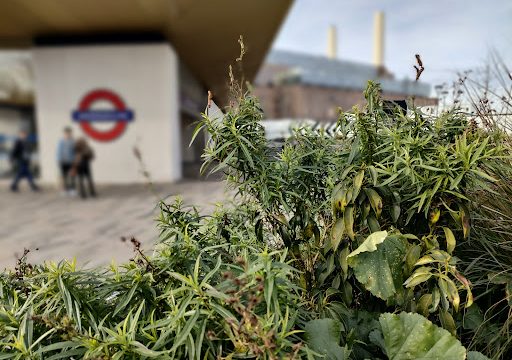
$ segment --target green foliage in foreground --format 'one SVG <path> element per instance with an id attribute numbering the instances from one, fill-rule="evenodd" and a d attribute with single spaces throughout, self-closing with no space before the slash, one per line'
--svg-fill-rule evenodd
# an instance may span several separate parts
<path id="1" fill-rule="evenodd" d="M 509 251 L 511 210 L 508 177 L 512 172 L 507 136 L 498 130 L 468 127 L 466 118 L 453 111 L 432 119 L 418 112 L 385 114 L 378 85 L 370 83 L 366 91 L 367 107 L 340 116 L 337 137 L 299 128 L 279 151 L 271 148 L 258 121 L 263 117 L 256 99 L 246 95 L 218 121 L 205 117 L 197 130 L 206 129 L 212 137 L 204 154 L 205 166 L 225 173 L 238 195 L 233 206 L 220 207 L 212 216 L 204 216 L 180 203 L 162 204 L 159 225 L 162 237 L 152 256 L 144 255 L 137 240 L 131 240 L 137 256 L 125 265 L 82 271 L 72 261 L 31 266 L 23 256 L 15 270 L 0 276 L 0 359 L 321 359 L 508 359 L 512 353 L 508 336 L 510 307 L 508 299 L 512 286 Z M 500 232 L 495 224 L 504 224 Z"/>

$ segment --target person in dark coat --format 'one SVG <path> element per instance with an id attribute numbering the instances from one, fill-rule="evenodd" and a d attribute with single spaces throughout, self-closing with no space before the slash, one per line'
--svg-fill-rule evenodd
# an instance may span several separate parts
<path id="1" fill-rule="evenodd" d="M 25 130 L 21 130 L 12 150 L 10 156 L 12 162 L 16 169 L 16 174 L 12 184 L 11 185 L 11 191 L 16 192 L 18 191 L 18 185 L 21 179 L 26 178 L 28 181 L 30 186 L 33 191 L 38 191 L 39 189 L 34 180 L 32 173 L 30 169 L 31 149 L 30 145 L 28 141 L 28 135 Z"/>
<path id="2" fill-rule="evenodd" d="M 76 141 L 74 152 L 75 154 L 75 160 L 74 164 L 73 171 L 78 177 L 80 195 L 84 200 L 87 196 L 85 189 L 85 179 L 88 182 L 89 196 L 95 197 L 96 193 L 92 176 L 91 168 L 90 164 L 94 157 L 94 153 L 93 151 L 84 138 L 81 138 Z"/>

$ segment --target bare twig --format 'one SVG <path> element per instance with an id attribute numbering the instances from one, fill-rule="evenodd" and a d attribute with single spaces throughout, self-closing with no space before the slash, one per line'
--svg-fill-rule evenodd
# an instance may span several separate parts
<path id="1" fill-rule="evenodd" d="M 137 254 L 142 258 L 137 261 L 135 259 L 131 259 L 136 263 L 141 266 L 146 265 L 146 269 L 152 271 L 153 273 L 155 269 L 150 260 L 143 252 L 141 248 L 142 243 L 135 238 L 134 236 L 130 237 L 130 243 L 131 243 L 133 247 L 133 251 Z M 127 242 L 127 238 L 123 236 L 121 239 L 122 242 L 125 243 Z"/>
<path id="2" fill-rule="evenodd" d="M 416 70 L 416 81 L 418 81 L 421 75 L 425 68 L 424 69 L 423 63 L 421 59 L 419 54 L 416 54 L 415 56 L 418 66 L 414 65 L 414 67 Z"/>

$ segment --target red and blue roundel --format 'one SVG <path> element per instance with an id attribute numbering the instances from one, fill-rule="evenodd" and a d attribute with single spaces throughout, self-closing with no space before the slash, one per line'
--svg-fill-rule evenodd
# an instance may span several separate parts
<path id="1" fill-rule="evenodd" d="M 125 130 L 128 123 L 134 120 L 134 112 L 126 107 L 124 102 L 119 95 L 110 90 L 102 89 L 95 89 L 86 94 L 82 99 L 79 104 L 78 110 L 72 111 L 72 119 L 80 124 L 81 129 L 91 138 L 95 140 L 105 142 L 114 140 L 121 136 Z M 101 100 L 109 102 L 113 107 L 110 109 L 90 109 L 93 103 Z M 96 122 L 111 122 L 115 125 L 107 130 L 99 130 L 92 125 Z"/>

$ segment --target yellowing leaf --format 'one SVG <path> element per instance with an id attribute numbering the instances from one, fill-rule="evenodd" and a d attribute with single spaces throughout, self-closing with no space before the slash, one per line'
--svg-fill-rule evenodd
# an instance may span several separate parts
<path id="1" fill-rule="evenodd" d="M 453 232 L 447 227 L 443 227 L 444 232 L 447 244 L 447 252 L 451 255 L 456 245 L 456 241 Z"/>
<path id="2" fill-rule="evenodd" d="M 346 198 L 347 190 L 346 188 L 341 188 L 334 194 L 333 199 L 334 207 L 340 211 L 344 211 L 345 207 L 347 204 Z"/>
<path id="3" fill-rule="evenodd" d="M 359 194 L 364 178 L 365 171 L 363 170 L 362 170 L 354 177 L 353 184 L 353 189 L 352 200 L 354 203 Z"/>
<path id="4" fill-rule="evenodd" d="M 344 278 L 346 278 L 346 276 L 348 273 L 348 266 L 347 257 L 350 251 L 348 246 L 341 251 L 340 256 L 340 262 L 342 270 L 344 274 Z"/>
<path id="5" fill-rule="evenodd" d="M 343 237 L 344 232 L 345 230 L 345 226 L 344 222 L 342 218 L 338 218 L 333 226 L 331 230 L 331 238 L 330 236 L 331 243 L 331 247 L 332 247 L 334 251 L 336 251 Z"/>
<path id="6" fill-rule="evenodd" d="M 385 240 L 388 235 L 387 231 L 378 231 L 380 232 L 375 232 L 368 236 L 366 240 L 354 251 L 349 254 L 348 258 L 355 256 L 363 252 L 372 252 L 376 250 L 377 250 L 377 245 L 381 243 Z"/>
<path id="7" fill-rule="evenodd" d="M 436 224 L 438 221 L 440 217 L 440 209 L 436 208 L 430 212 L 429 218 L 429 222 L 432 224 Z"/>
<path id="8" fill-rule="evenodd" d="M 460 302 L 460 296 L 459 296 L 457 288 L 455 284 L 452 280 L 445 276 L 439 277 L 438 284 L 442 294 L 451 302 L 456 312 L 458 310 Z"/>
<path id="9" fill-rule="evenodd" d="M 473 303 L 473 295 L 471 290 L 468 286 L 467 291 L 467 292 L 465 308 L 469 308 Z"/>
<path id="10" fill-rule="evenodd" d="M 355 236 L 354 229 L 353 231 L 354 219 L 354 207 L 352 206 L 347 206 L 344 212 L 344 216 L 343 217 L 346 231 L 351 240 L 354 240 Z"/>
<path id="11" fill-rule="evenodd" d="M 435 261 L 434 258 L 428 255 L 426 255 L 419 259 L 415 264 L 415 266 L 418 266 L 427 264 L 431 263 Z"/>
<path id="12" fill-rule="evenodd" d="M 369 166 L 368 168 L 370 172 L 372 179 L 374 187 L 375 186 L 377 185 L 378 177 L 377 171 L 376 170 L 374 166 Z"/>
<path id="13" fill-rule="evenodd" d="M 431 274 L 432 268 L 430 267 L 421 267 L 417 269 L 416 269 L 414 273 L 405 281 L 404 285 L 408 288 L 413 288 L 417 285 L 426 281 L 432 277 L 432 272 Z"/>
<path id="14" fill-rule="evenodd" d="M 470 228 L 470 223 L 469 210 L 464 205 L 460 204 L 459 205 L 459 209 L 460 219 L 463 230 L 463 235 L 465 239 L 469 236 Z"/>
<path id="15" fill-rule="evenodd" d="M 364 190 L 369 199 L 371 206 L 375 213 L 377 218 L 379 218 L 381 214 L 383 205 L 382 200 L 382 199 L 378 193 L 373 189 L 367 188 L 364 189 Z"/>
<path id="16" fill-rule="evenodd" d="M 408 288 L 413 288 L 421 283 L 425 282 L 431 278 L 432 277 L 432 273 L 423 273 L 421 274 L 413 275 L 403 284 Z"/>

